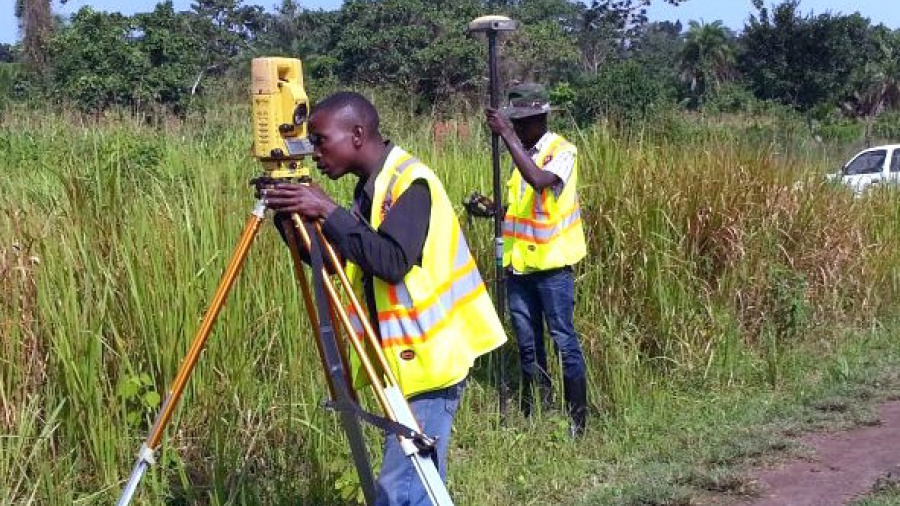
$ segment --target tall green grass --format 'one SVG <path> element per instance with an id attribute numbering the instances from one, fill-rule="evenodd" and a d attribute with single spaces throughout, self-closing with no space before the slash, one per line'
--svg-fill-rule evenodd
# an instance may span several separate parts
<path id="1" fill-rule="evenodd" d="M 602 126 L 580 131 L 561 125 L 578 146 L 582 204 L 590 254 L 578 268 L 576 321 L 588 359 L 594 415 L 588 441 L 594 460 L 586 460 L 565 437 L 564 419 L 551 415 L 533 426 L 518 419 L 503 431 L 495 428 L 496 390 L 492 357 L 478 364 L 459 415 L 451 458 L 451 489 L 459 504 L 560 504 L 597 484 L 579 477 L 604 473 L 604 433 L 661 392 L 676 389 L 777 388 L 790 364 L 790 351 L 802 343 L 821 341 L 826 349 L 845 338 L 833 328 L 867 323 L 896 311 L 900 223 L 896 195 L 885 191 L 860 200 L 821 182 L 821 173 L 836 162 L 784 139 L 738 128 L 682 125 L 678 136 L 659 128 L 617 135 Z M 92 119 L 22 110 L 7 111 L 0 127 L 0 381 L 0 504 L 107 504 L 115 498 L 203 313 L 254 199 L 247 182 L 259 169 L 249 155 L 249 129 L 244 108 L 227 108 L 187 121 L 147 126 L 131 118 Z M 142 504 L 347 504 L 355 491 L 346 446 L 334 417 L 321 409 L 324 383 L 285 250 L 270 226 L 262 233 L 221 316 L 164 441 L 160 464 L 146 477 L 139 495 Z M 472 190 L 491 191 L 487 135 L 473 118 L 470 137 L 434 144 L 430 120 L 387 113 L 383 121 L 392 140 L 418 155 L 438 173 L 456 203 Z M 478 222 L 464 225 L 486 279 L 492 278 L 491 224 Z M 324 183 L 346 203 L 353 182 Z M 568 471 L 555 476 L 551 459 L 567 461 Z M 515 371 L 515 351 L 505 353 L 509 371 Z M 378 433 L 368 432 L 377 455 Z"/>

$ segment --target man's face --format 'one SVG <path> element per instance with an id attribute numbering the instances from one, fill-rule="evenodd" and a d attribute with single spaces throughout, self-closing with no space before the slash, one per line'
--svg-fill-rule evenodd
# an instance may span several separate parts
<path id="1" fill-rule="evenodd" d="M 535 115 L 522 118 L 512 119 L 511 122 L 514 130 L 519 140 L 525 143 L 537 142 L 546 129 L 546 115 Z"/>
<path id="2" fill-rule="evenodd" d="M 520 140 L 524 139 L 529 125 L 530 123 L 527 118 L 522 118 L 520 119 L 515 119 L 511 120 L 512 125 L 515 132 L 517 136 Z"/>
<path id="3" fill-rule="evenodd" d="M 353 125 L 349 122 L 339 117 L 337 113 L 327 110 L 320 112 L 314 112 L 309 122 L 309 138 L 314 148 L 312 157 L 318 169 L 328 177 L 333 180 L 339 179 L 350 171 L 356 159 L 358 146 L 362 144 Z"/>

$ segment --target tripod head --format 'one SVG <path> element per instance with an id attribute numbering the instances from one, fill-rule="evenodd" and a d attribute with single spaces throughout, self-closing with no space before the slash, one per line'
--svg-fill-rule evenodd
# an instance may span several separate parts
<path id="1" fill-rule="evenodd" d="M 300 163 L 305 157 L 312 154 L 313 148 L 307 137 L 307 125 L 310 108 L 309 100 L 304 88 L 301 60 L 292 58 L 264 57 L 252 59 L 251 68 L 251 89 L 253 137 L 252 155 L 260 160 L 266 172 L 266 177 L 272 179 L 298 178 L 309 175 L 309 170 Z"/>

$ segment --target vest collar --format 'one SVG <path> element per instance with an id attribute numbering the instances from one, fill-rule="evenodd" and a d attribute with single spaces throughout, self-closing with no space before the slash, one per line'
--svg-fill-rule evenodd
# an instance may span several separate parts
<path id="1" fill-rule="evenodd" d="M 556 135 L 548 130 L 528 152 L 532 157 L 544 150 L 554 139 Z"/>
<path id="2" fill-rule="evenodd" d="M 361 180 L 358 184 L 356 195 L 358 195 L 363 191 L 371 203 L 374 195 L 375 182 L 391 158 L 397 154 L 395 152 L 399 149 L 389 140 L 385 140 L 384 144 L 386 148 L 385 153 L 377 170 L 370 175 L 365 181 Z"/>

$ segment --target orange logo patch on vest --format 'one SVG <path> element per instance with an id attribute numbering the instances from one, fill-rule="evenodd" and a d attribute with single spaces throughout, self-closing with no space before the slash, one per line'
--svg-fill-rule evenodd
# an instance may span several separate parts
<path id="1" fill-rule="evenodd" d="M 411 360 L 415 358 L 415 353 L 412 349 L 407 349 L 400 352 L 400 358 L 407 361 Z"/>

